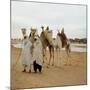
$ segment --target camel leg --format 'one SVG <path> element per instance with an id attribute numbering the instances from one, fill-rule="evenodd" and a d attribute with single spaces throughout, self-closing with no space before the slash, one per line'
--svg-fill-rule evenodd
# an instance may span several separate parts
<path id="1" fill-rule="evenodd" d="M 65 48 L 68 56 L 70 56 L 70 54 L 71 50 L 70 45 L 67 45 Z"/>
<path id="2" fill-rule="evenodd" d="M 49 47 L 50 58 L 49 59 L 49 65 L 50 65 L 52 53 L 51 55 L 51 47 Z"/>
<path id="3" fill-rule="evenodd" d="M 58 63 L 58 48 L 56 47 L 57 59 L 57 65 Z"/>
<path id="4" fill-rule="evenodd" d="M 66 55 L 66 61 L 65 65 L 68 65 L 68 52 L 67 47 L 65 47 Z"/>
<path id="5" fill-rule="evenodd" d="M 45 63 L 46 55 L 46 51 L 45 48 L 43 52 L 44 54 L 43 53 L 44 58 L 43 63 Z"/>
<path id="6" fill-rule="evenodd" d="M 54 65 L 54 48 L 52 46 L 52 51 L 53 55 L 52 53 L 53 57 L 53 61 L 52 66 Z"/>
<path id="7" fill-rule="evenodd" d="M 58 65 L 60 66 L 61 55 L 60 48 L 58 48 L 59 57 L 57 58 L 59 58 Z"/>
<path id="8" fill-rule="evenodd" d="M 71 65 L 71 63 L 69 59 L 69 55 L 70 51 L 69 52 L 69 47 L 64 48 L 66 49 L 66 53 L 67 55 L 66 56 L 67 60 L 65 65 Z"/>
<path id="9" fill-rule="evenodd" d="M 43 50 L 43 63 L 46 61 L 44 60 L 45 56 L 44 49 Z"/>
<path id="10" fill-rule="evenodd" d="M 46 49 L 43 49 L 43 62 L 44 64 L 46 59 L 47 61 L 46 53 Z"/>
<path id="11" fill-rule="evenodd" d="M 47 60 L 46 53 L 46 49 L 43 49 L 43 64 L 46 65 L 47 68 L 49 68 L 47 64 Z"/>
<path id="12" fill-rule="evenodd" d="M 61 58 L 60 55 L 60 48 L 57 48 L 57 64 L 59 67 Z"/>

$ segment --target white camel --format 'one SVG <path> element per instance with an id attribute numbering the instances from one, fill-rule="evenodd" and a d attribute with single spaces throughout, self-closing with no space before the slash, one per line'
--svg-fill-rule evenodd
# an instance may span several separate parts
<path id="1" fill-rule="evenodd" d="M 67 38 L 66 43 L 63 45 L 62 39 L 61 39 L 62 37 L 60 36 L 60 32 L 58 31 L 57 35 L 55 39 L 53 39 L 53 45 L 55 49 L 57 54 L 57 58 L 59 60 L 63 59 L 61 58 L 61 50 L 62 50 L 62 48 L 65 48 L 65 50 L 67 55 L 67 60 L 66 62 L 65 65 L 66 65 L 71 62 L 69 62 L 70 51 L 71 51 L 71 48 L 70 48 L 70 41 Z M 58 61 L 58 63 L 60 62 Z M 63 39 L 64 40 L 64 39 Z M 63 46 L 62 45 L 63 45 Z"/>

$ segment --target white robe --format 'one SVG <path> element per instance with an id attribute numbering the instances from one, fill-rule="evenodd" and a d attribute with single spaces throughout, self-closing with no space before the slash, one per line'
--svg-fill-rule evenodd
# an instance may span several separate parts
<path id="1" fill-rule="evenodd" d="M 31 66 L 29 65 L 33 64 L 32 58 L 31 49 L 32 44 L 28 38 L 24 40 L 23 41 L 22 46 L 22 50 L 20 60 L 22 65 L 24 65 Z"/>
<path id="2" fill-rule="evenodd" d="M 36 60 L 36 63 L 42 66 L 43 62 L 43 54 L 41 41 L 38 39 L 34 44 L 33 56 L 33 60 Z"/>

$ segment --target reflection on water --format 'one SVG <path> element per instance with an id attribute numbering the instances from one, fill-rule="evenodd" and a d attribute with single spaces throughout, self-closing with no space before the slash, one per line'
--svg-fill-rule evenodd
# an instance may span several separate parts
<path id="1" fill-rule="evenodd" d="M 86 45 L 87 44 L 71 44 L 71 51 L 78 52 L 87 52 Z M 18 48 L 22 48 L 22 44 L 11 44 L 15 47 Z M 61 50 L 66 50 L 64 48 Z"/>

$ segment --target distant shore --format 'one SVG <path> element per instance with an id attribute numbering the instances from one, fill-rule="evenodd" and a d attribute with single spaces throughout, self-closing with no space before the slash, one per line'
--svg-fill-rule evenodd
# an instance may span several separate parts
<path id="1" fill-rule="evenodd" d="M 73 43 L 71 43 L 71 51 L 74 52 L 87 52 L 87 45 L 85 44 Z M 22 48 L 22 46 L 21 42 L 17 43 L 11 43 L 11 46 L 13 46 L 17 48 Z M 64 48 L 61 49 L 64 50 Z"/>

